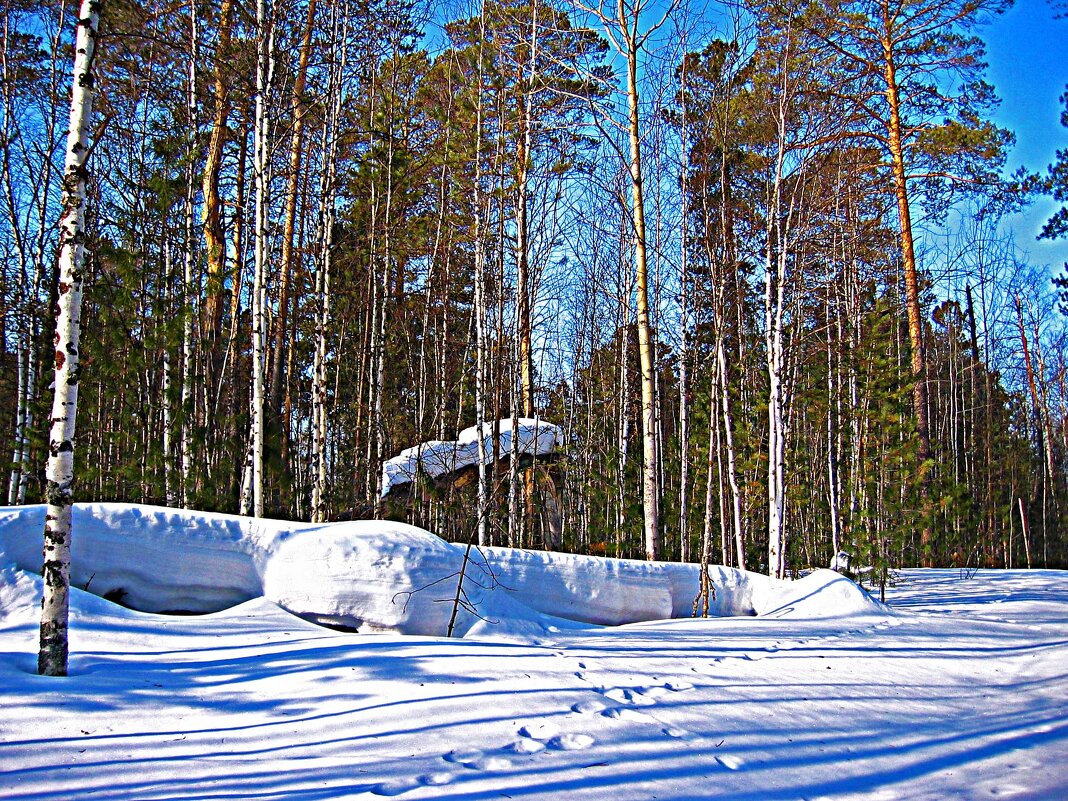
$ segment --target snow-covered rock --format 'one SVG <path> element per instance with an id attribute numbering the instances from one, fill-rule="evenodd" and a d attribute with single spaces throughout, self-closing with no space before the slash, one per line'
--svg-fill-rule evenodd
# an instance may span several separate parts
<path id="1" fill-rule="evenodd" d="M 420 471 L 431 478 L 437 478 L 478 464 L 478 442 L 481 435 L 488 459 L 493 457 L 493 423 L 484 423 L 462 430 L 455 441 L 431 440 L 404 450 L 383 463 L 381 494 L 385 496 L 396 487 L 413 482 Z M 519 453 L 523 455 L 544 456 L 551 454 L 564 444 L 564 433 L 558 426 L 535 418 L 519 418 L 514 429 Z M 499 420 L 499 454 L 509 454 L 512 447 L 513 428 L 511 419 Z"/>

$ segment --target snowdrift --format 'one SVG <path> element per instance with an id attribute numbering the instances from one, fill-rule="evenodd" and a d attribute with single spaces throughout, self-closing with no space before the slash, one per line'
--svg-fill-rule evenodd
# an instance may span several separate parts
<path id="1" fill-rule="evenodd" d="M 258 574 L 277 538 L 287 536 L 291 525 L 227 515 L 130 504 L 93 503 L 74 506 L 71 584 L 138 610 L 152 612 L 214 612 L 263 594 Z M 0 508 L 0 547 L 5 559 L 23 569 L 39 572 L 45 511 L 44 505 Z"/>
<path id="2" fill-rule="evenodd" d="M 358 521 L 317 525 L 123 504 L 98 503 L 75 506 L 72 585 L 144 612 L 215 612 L 262 595 L 292 613 L 315 622 L 362 632 L 388 632 L 440 636 L 447 632 L 465 549 L 413 526 L 389 521 Z M 689 616 L 699 585 L 699 565 L 635 561 L 503 548 L 473 548 L 465 576 L 454 634 L 527 638 L 575 626 L 612 625 Z M 853 583 L 832 571 L 820 570 L 797 582 L 780 582 L 758 574 L 717 566 L 708 569 L 717 591 L 709 609 L 712 616 L 836 617 L 886 611 Z M 39 571 L 44 506 L 0 508 L 0 566 L 9 561 L 22 570 Z M 0 575 L 0 583 L 15 584 L 11 570 Z"/>

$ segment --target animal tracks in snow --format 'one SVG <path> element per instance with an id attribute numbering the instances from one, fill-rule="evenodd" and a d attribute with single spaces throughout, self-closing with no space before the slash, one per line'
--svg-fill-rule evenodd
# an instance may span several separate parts
<path id="1" fill-rule="evenodd" d="M 596 742 L 592 736 L 585 734 L 579 733 L 577 734 L 561 734 L 550 739 L 546 745 L 552 749 L 562 751 L 576 751 L 588 749 Z"/>
<path id="2" fill-rule="evenodd" d="M 505 772 L 524 764 L 532 758 L 546 758 L 554 752 L 584 751 L 596 743 L 595 736 L 581 732 L 566 732 L 551 720 L 539 720 L 520 726 L 515 740 L 497 749 L 455 749 L 442 755 L 441 759 L 445 762 L 475 773 L 498 773 Z M 413 781 L 382 782 L 370 789 L 374 795 L 391 796 L 399 795 L 420 786 L 438 786 L 453 783 L 463 771 L 458 774 L 447 771 L 432 771 Z"/>
<path id="3" fill-rule="evenodd" d="M 422 786 L 443 786 L 452 783 L 456 778 L 454 774 L 442 771 L 438 771 L 419 776 L 415 779 L 405 778 L 382 782 L 370 788 L 370 792 L 374 795 L 386 797 L 398 796 Z"/>
<path id="4" fill-rule="evenodd" d="M 616 723 L 654 727 L 659 736 L 685 742 L 712 741 L 707 737 L 675 724 L 671 719 L 671 707 L 679 704 L 674 699 L 696 688 L 692 682 L 677 678 L 645 684 L 598 684 L 597 678 L 605 679 L 605 670 L 585 656 L 570 662 L 571 675 L 593 692 L 569 705 L 570 718 L 553 715 L 525 722 L 516 729 L 514 739 L 492 749 L 456 749 L 441 756 L 449 769 L 431 771 L 414 779 L 386 781 L 371 787 L 371 793 L 381 796 L 398 796 L 417 788 L 449 785 L 465 777 L 520 770 L 532 760 L 560 759 L 568 752 L 586 751 L 597 746 L 597 729 Z M 796 649 L 834 643 L 847 647 L 850 639 L 879 633 L 901 622 L 892 618 L 836 632 L 822 631 L 803 638 L 767 641 L 694 664 L 692 668 L 697 675 L 714 676 L 736 667 Z M 715 763 L 721 770 L 732 771 L 744 770 L 745 761 L 734 753 L 716 753 Z M 566 651 L 554 650 L 553 657 L 570 659 Z M 574 725 L 584 718 L 586 725 Z"/>
<path id="5" fill-rule="evenodd" d="M 691 739 L 696 736 L 684 728 L 671 725 L 651 714 L 673 694 L 694 689 L 693 683 L 680 679 L 655 684 L 624 687 L 620 686 L 607 687 L 594 685 L 592 689 L 604 699 L 585 699 L 570 706 L 572 713 L 579 715 L 598 716 L 610 720 L 657 725 L 665 736 L 680 739 Z M 583 675 L 579 677 L 589 681 Z"/>

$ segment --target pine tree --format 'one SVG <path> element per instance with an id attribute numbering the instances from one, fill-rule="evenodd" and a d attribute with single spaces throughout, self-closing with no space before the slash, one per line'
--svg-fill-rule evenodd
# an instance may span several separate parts
<path id="1" fill-rule="evenodd" d="M 856 116 L 867 123 L 855 133 L 879 144 L 889 164 L 898 212 L 900 250 L 913 379 L 913 404 L 922 470 L 929 471 L 932 451 L 924 317 L 914 223 L 917 186 L 921 188 L 930 209 L 943 210 L 947 197 L 960 190 L 975 191 L 1001 184 L 999 173 L 1011 135 L 984 119 L 996 103 L 992 87 L 983 80 L 984 46 L 974 31 L 985 21 L 1008 6 L 1005 0 L 907 0 L 895 4 L 886 0 L 837 0 L 807 16 L 809 31 L 841 58 L 842 69 L 853 79 L 851 94 L 856 104 Z M 924 529 L 925 545 L 930 546 L 932 531 Z"/>

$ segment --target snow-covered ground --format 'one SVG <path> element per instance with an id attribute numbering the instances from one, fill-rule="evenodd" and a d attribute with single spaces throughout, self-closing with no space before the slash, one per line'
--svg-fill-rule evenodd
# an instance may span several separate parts
<path id="1" fill-rule="evenodd" d="M 734 571 L 717 573 L 719 596 L 745 596 L 745 602 L 719 607 L 720 612 L 760 612 L 729 617 L 646 621 L 610 628 L 539 612 L 530 602 L 541 574 L 556 604 L 581 589 L 582 560 L 559 556 L 533 558 L 503 552 L 488 558 L 500 572 L 528 582 L 492 604 L 493 617 L 468 626 L 465 638 L 344 633 L 315 626 L 259 595 L 221 611 L 191 618 L 134 612 L 82 591 L 73 592 L 71 677 L 51 680 L 34 675 L 40 579 L 13 566 L 0 568 L 0 791 L 2 799 L 352 799 L 397 795 L 413 799 L 901 799 L 1068 798 L 1068 574 L 1055 571 L 906 571 L 883 608 L 828 571 L 783 585 Z M 142 542 L 156 555 L 172 550 L 165 566 L 139 573 L 145 598 L 182 572 L 181 526 L 199 562 L 229 566 L 201 582 L 256 593 L 268 579 L 295 596 L 309 596 L 317 558 L 282 557 L 305 538 L 325 555 L 329 532 L 351 555 L 381 559 L 390 579 L 436 550 L 412 530 L 404 547 L 366 550 L 371 533 L 100 505 L 80 510 L 83 536 L 93 540 L 87 514 L 111 515 L 96 537 L 98 566 L 117 561 L 111 575 L 129 579 Z M 32 514 L 0 509 L 0 545 L 9 561 L 31 536 Z M 687 573 L 667 568 L 646 573 L 643 580 L 679 594 Z M 596 575 L 597 582 L 633 581 L 638 574 L 624 562 Z M 322 586 L 341 588 L 340 577 L 326 577 Z M 348 612 L 368 602 L 348 597 Z"/>

